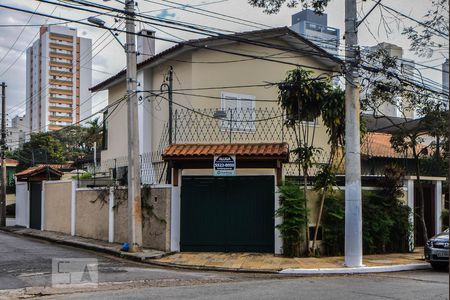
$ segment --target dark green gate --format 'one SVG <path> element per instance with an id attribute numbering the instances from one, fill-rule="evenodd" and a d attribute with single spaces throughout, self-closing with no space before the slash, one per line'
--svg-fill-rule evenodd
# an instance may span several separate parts
<path id="1" fill-rule="evenodd" d="M 30 185 L 30 228 L 37 229 L 41 229 L 41 214 L 42 192 L 41 194 L 42 188 L 42 183 L 40 182 L 31 182 Z"/>
<path id="2" fill-rule="evenodd" d="M 180 251 L 266 252 L 274 253 L 274 176 L 246 176 L 224 177 L 200 176 L 182 176 L 181 198 Z"/>

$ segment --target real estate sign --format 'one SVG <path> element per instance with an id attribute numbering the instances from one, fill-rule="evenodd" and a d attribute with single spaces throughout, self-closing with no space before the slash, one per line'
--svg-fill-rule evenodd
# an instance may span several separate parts
<path id="1" fill-rule="evenodd" d="M 235 176 L 236 174 L 236 157 L 233 155 L 215 155 L 214 158 L 214 166 L 213 164 L 214 172 L 213 176 Z"/>

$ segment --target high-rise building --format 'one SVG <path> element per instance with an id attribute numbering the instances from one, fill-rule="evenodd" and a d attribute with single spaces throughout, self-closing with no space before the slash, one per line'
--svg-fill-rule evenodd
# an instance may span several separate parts
<path id="1" fill-rule="evenodd" d="M 26 70 L 26 106 L 27 128 L 29 132 L 58 130 L 66 126 L 79 122 L 91 114 L 92 106 L 90 89 L 92 82 L 91 68 L 92 64 L 92 43 L 90 39 L 78 37 L 76 29 L 60 26 L 42 26 L 40 30 L 40 36 L 27 51 Z"/>
<path id="2" fill-rule="evenodd" d="M 333 54 L 337 55 L 339 54 L 340 32 L 338 28 L 329 27 L 327 21 L 327 14 L 318 14 L 313 11 L 308 9 L 305 9 L 293 15 L 292 16 L 292 21 L 290 29 L 298 33 L 313 42 L 327 51 Z"/>
<path id="3" fill-rule="evenodd" d="M 11 151 L 16 149 L 21 148 L 21 147 L 25 141 L 26 132 L 27 130 L 26 121 L 26 117 L 24 116 L 16 116 L 11 120 L 11 124 L 6 128 L 6 148 Z"/>
<path id="4" fill-rule="evenodd" d="M 446 60 L 442 65 L 442 84 L 443 92 L 448 93 L 449 91 L 449 61 L 447 58 Z"/>
<path id="5" fill-rule="evenodd" d="M 415 67 L 415 63 L 413 60 L 405 59 L 403 57 L 403 48 L 391 43 L 382 42 L 374 46 L 366 48 L 363 52 L 366 55 L 383 49 L 388 56 L 397 58 L 397 67 L 402 77 L 410 80 L 415 81 L 414 77 L 416 68 Z M 389 117 L 394 117 L 407 118 L 412 119 L 416 117 L 416 111 L 407 105 L 407 103 L 402 103 L 403 99 L 399 98 L 391 103 L 387 102 L 383 103 L 377 108 L 378 112 L 376 113 Z M 365 112 L 371 112 L 370 110 Z"/>

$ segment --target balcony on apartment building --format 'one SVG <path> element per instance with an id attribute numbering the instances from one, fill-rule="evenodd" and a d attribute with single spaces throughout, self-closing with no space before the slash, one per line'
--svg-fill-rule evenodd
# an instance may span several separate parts
<path id="1" fill-rule="evenodd" d="M 57 50 L 51 49 L 51 51 L 49 53 L 50 58 L 61 58 L 72 59 L 73 57 L 73 55 L 71 51 L 61 50 Z"/>
<path id="2" fill-rule="evenodd" d="M 49 83 L 52 85 L 58 85 L 69 86 L 73 86 L 73 82 L 72 78 L 68 78 L 59 76 L 51 76 L 53 77 L 49 79 Z"/>
<path id="3" fill-rule="evenodd" d="M 50 42 L 50 49 L 57 52 L 59 50 L 63 51 L 61 50 L 70 51 L 70 53 L 73 49 L 73 45 L 71 44 L 62 44 L 58 43 Z"/>

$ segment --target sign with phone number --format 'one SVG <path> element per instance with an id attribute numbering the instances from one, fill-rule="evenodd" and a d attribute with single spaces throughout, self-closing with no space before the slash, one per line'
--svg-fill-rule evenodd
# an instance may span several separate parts
<path id="1" fill-rule="evenodd" d="M 235 176 L 236 174 L 236 159 L 234 155 L 215 155 L 214 158 L 214 162 L 213 166 L 214 170 L 213 176 Z"/>

